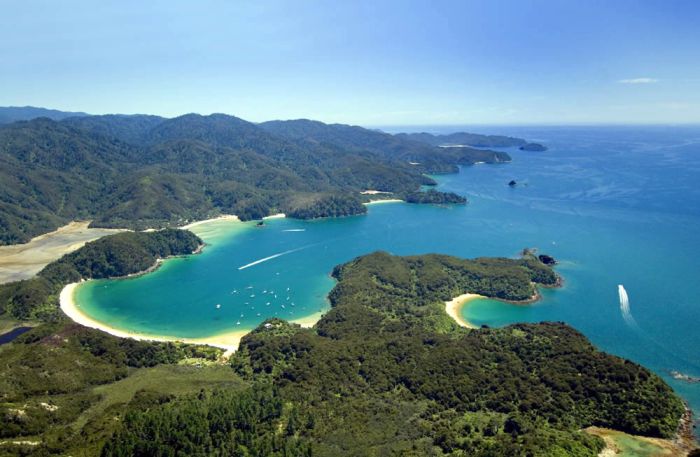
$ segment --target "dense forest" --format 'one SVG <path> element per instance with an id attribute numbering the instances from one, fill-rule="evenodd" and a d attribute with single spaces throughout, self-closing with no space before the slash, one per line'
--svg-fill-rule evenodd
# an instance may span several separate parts
<path id="1" fill-rule="evenodd" d="M 219 350 L 171 343 L 150 343 L 116 338 L 54 317 L 0 349 L 0 405 L 1 455 L 206 456 L 354 456 L 358 455 L 473 456 L 531 455 L 596 456 L 603 446 L 603 441 L 580 430 L 594 424 L 650 436 L 673 436 L 684 406 L 662 379 L 640 366 L 596 350 L 581 334 L 561 323 L 521 324 L 500 328 L 463 329 L 445 314 L 444 300 L 468 292 L 517 302 L 535 295 L 537 285 L 558 285 L 558 275 L 529 251 L 520 259 L 494 258 L 463 259 L 442 255 L 399 257 L 378 251 L 334 268 L 333 275 L 338 281 L 330 296 L 332 308 L 312 329 L 270 318 L 242 340 L 240 349 L 225 366 L 214 362 Z M 56 263 L 78 269 L 99 250 L 93 248 Z"/>
<path id="2" fill-rule="evenodd" d="M 49 264 L 33 278 L 0 285 L 0 315 L 6 313 L 17 319 L 23 319 L 52 316 L 57 313 L 58 293 L 67 284 L 85 279 L 95 279 L 119 277 L 144 271 L 155 265 L 158 258 L 190 254 L 202 247 L 203 241 L 189 231 L 174 229 L 165 229 L 160 231 L 144 232 L 126 232 L 107 236 L 86 244 L 79 249 Z"/>
<path id="3" fill-rule="evenodd" d="M 32 237 L 52 230 L 72 220 L 92 220 L 92 226 L 140 229 L 179 226 L 187 222 L 220 214 L 235 214 L 244 220 L 258 219 L 277 212 L 308 217 L 361 214 L 366 210 L 357 202 L 361 192 L 368 189 L 391 192 L 400 197 L 414 192 L 422 186 L 436 184 L 426 173 L 456 172 L 458 166 L 482 162 L 501 163 L 511 160 L 506 153 L 464 147 L 440 148 L 422 142 L 359 127 L 326 124 L 306 120 L 278 121 L 256 124 L 222 114 L 206 116 L 191 114 L 172 119 L 141 115 L 74 116 L 45 112 L 58 120 L 42 118 L 0 125 L 0 245 L 26 242 Z M 21 119 L 32 113 L 14 112 Z"/>

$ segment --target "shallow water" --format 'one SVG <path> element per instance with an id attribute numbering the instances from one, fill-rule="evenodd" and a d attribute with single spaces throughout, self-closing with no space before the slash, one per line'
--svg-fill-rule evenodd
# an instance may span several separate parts
<path id="1" fill-rule="evenodd" d="M 158 272 L 129 280 L 89 282 L 78 289 L 77 300 L 88 314 L 115 327 L 149 334 L 198 337 L 253 327 L 267 317 L 299 318 L 327 308 L 326 295 L 334 283 L 328 275 L 335 265 L 380 248 L 396 254 L 447 253 L 462 256 L 515 256 L 525 247 L 536 247 L 560 260 L 558 271 L 565 279 L 564 288 L 543 291 L 543 300 L 531 306 L 515 306 L 488 300 L 471 302 L 463 314 L 475 324 L 501 325 L 545 320 L 566 321 L 606 351 L 631 359 L 656 371 L 690 402 L 697 414 L 700 410 L 700 386 L 671 379 L 670 369 L 700 377 L 700 280 L 700 127 L 613 128 L 607 127 L 498 129 L 491 132 L 512 134 L 545 143 L 551 149 L 543 153 L 508 150 L 514 158 L 512 164 L 467 166 L 458 174 L 440 176 L 441 189 L 468 195 L 471 204 L 457 207 L 418 206 L 399 203 L 371 205 L 368 216 L 316 221 L 270 220 L 263 229 L 247 224 L 224 222 L 195 228 L 209 245 L 202 255 L 166 261 Z M 622 318 L 617 284 L 623 284 L 629 296 L 629 309 L 636 326 Z M 282 254 L 240 270 L 242 266 L 276 255 Z M 513 178 L 520 184 L 513 189 L 506 185 Z"/>

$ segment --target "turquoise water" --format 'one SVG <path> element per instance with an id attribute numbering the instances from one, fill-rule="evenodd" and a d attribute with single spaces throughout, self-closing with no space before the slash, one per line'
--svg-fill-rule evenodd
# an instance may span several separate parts
<path id="1" fill-rule="evenodd" d="M 544 153 L 507 150 L 515 160 L 507 165 L 477 165 L 440 178 L 441 189 L 468 195 L 471 204 L 463 207 L 418 206 L 399 203 L 372 205 L 367 216 L 318 221 L 270 220 L 262 230 L 248 224 L 219 223 L 201 234 L 210 245 L 202 255 L 167 261 L 158 272 L 129 280 L 91 282 L 79 288 L 77 299 L 88 314 L 115 327 L 153 334 L 186 337 L 207 336 L 232 330 L 251 328 L 270 315 L 294 319 L 328 308 L 325 296 L 334 283 L 328 275 L 333 266 L 379 248 L 399 255 L 439 252 L 463 256 L 515 256 L 525 247 L 536 247 L 560 260 L 558 271 L 566 280 L 562 289 L 543 291 L 543 300 L 531 306 L 516 306 L 488 300 L 473 301 L 463 312 L 474 323 L 496 326 L 516 322 L 565 321 L 581 331 L 603 350 L 634 360 L 661 374 L 700 413 L 700 386 L 673 380 L 668 373 L 672 369 L 700 377 L 700 183 L 700 127 L 597 128 L 500 128 L 492 130 L 546 143 L 551 149 Z M 631 314 L 636 324 L 627 324 L 620 311 L 617 285 L 623 283 L 629 295 Z M 241 266 L 278 254 L 283 254 L 241 270 Z M 521 184 L 512 190 L 506 184 L 513 178 Z"/>

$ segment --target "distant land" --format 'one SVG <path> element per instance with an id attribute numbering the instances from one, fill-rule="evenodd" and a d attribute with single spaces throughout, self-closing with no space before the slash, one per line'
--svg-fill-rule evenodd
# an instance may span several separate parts
<path id="1" fill-rule="evenodd" d="M 549 149 L 545 146 L 541 144 L 537 143 L 527 143 L 529 144 L 522 145 L 519 149 L 524 151 L 539 152 L 543 152 Z"/>
<path id="2" fill-rule="evenodd" d="M 0 107 L 0 124 L 4 124 L 19 121 L 29 120 L 41 117 L 45 117 L 54 120 L 61 120 L 69 117 L 80 116 L 87 116 L 87 113 L 79 112 L 69 112 L 37 107 L 25 106 L 23 107 Z"/>
<path id="3" fill-rule="evenodd" d="M 465 144 L 443 149 L 427 136 L 393 135 L 360 127 L 307 120 L 274 121 L 255 124 L 233 116 L 188 114 L 171 119 L 148 115 L 88 115 L 32 107 L 0 108 L 1 119 L 18 121 L 0 126 L 0 244 L 19 244 L 76 220 L 90 220 L 92 227 L 142 229 L 170 227 L 223 214 L 235 214 L 245 221 L 279 213 L 298 218 L 341 216 L 365 213 L 366 190 L 382 191 L 381 198 L 398 198 L 413 202 L 464 202 L 464 198 L 434 195 L 424 199 L 413 194 L 425 185 L 435 185 L 429 174 L 457 172 L 459 165 L 510 162 L 509 154 L 466 145 L 502 147 L 526 144 L 522 139 L 458 133 L 451 136 Z"/>

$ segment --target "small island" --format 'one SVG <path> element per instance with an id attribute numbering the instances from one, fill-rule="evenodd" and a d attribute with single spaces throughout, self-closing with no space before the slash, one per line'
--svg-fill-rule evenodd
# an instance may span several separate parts
<path id="1" fill-rule="evenodd" d="M 545 146 L 541 144 L 537 143 L 527 143 L 527 144 L 520 146 L 519 149 L 523 151 L 536 152 L 543 152 L 548 150 L 549 149 Z"/>

